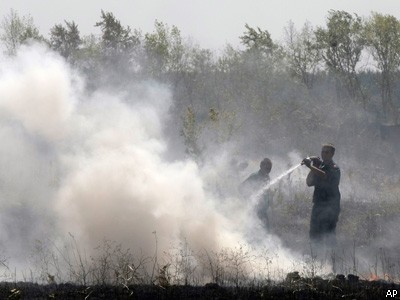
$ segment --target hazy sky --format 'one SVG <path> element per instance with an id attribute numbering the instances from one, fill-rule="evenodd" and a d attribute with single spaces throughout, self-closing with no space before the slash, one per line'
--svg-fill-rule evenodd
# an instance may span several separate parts
<path id="1" fill-rule="evenodd" d="M 245 24 L 267 30 L 271 33 L 274 40 L 280 40 L 283 35 L 283 29 L 291 19 L 298 28 L 308 19 L 313 26 L 324 24 L 327 13 L 330 9 L 343 10 L 363 16 L 368 16 L 373 11 L 394 15 L 395 17 L 400 18 L 400 0 L 279 0 L 253 0 L 249 1 L 227 0 L 96 0 L 0 0 L 0 12 L 1 18 L 13 8 L 21 15 L 30 14 L 43 35 L 47 36 L 51 27 L 66 20 L 76 22 L 82 34 L 99 33 L 99 29 L 94 27 L 95 22 L 99 21 L 101 9 L 112 12 L 124 25 L 128 25 L 132 28 L 139 28 L 146 32 L 153 31 L 155 18 L 170 25 L 176 25 L 181 31 L 184 36 L 190 36 L 203 47 L 221 49 L 227 43 L 238 45 L 239 37 L 243 33 Z"/>

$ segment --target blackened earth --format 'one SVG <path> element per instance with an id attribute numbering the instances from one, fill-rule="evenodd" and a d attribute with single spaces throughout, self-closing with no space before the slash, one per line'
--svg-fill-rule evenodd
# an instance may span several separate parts
<path id="1" fill-rule="evenodd" d="M 317 277 L 312 279 L 308 278 L 302 278 L 295 272 L 289 274 L 284 282 L 271 282 L 264 286 L 242 287 L 225 287 L 214 283 L 210 283 L 203 286 L 167 286 L 163 287 L 155 285 L 109 286 L 105 285 L 88 287 L 70 284 L 54 284 L 44 285 L 22 282 L 0 284 L 0 299 L 145 299 L 261 299 L 370 299 L 395 298 L 395 293 L 400 294 L 400 284 L 391 283 L 386 281 L 370 281 L 360 280 L 357 276 L 351 275 L 345 276 L 337 275 L 335 279 L 328 280 Z"/>

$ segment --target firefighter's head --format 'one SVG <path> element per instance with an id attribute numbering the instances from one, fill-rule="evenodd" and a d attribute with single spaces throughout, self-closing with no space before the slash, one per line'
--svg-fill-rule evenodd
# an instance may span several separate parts
<path id="1" fill-rule="evenodd" d="M 263 175 L 265 175 L 269 174 L 272 168 L 272 163 L 270 159 L 269 158 L 265 158 L 261 161 L 260 166 L 260 170 Z"/>

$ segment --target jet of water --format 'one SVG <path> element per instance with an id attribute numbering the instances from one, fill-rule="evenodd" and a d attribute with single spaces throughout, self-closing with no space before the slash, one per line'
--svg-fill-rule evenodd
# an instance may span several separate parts
<path id="1" fill-rule="evenodd" d="M 265 191 L 267 191 L 270 187 L 278 182 L 283 178 L 291 173 L 296 169 L 302 165 L 300 163 L 287 170 L 280 175 L 269 182 L 259 189 L 251 198 L 251 202 L 254 203 L 263 195 Z"/>

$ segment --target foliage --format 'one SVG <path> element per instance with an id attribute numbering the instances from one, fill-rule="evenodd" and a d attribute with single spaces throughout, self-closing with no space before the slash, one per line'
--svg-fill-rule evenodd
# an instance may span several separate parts
<path id="1" fill-rule="evenodd" d="M 384 15 L 377 13 L 373 13 L 366 23 L 365 28 L 365 36 L 367 44 L 371 50 L 371 53 L 377 63 L 377 67 L 381 73 L 379 82 L 380 84 L 382 104 L 383 116 L 384 121 L 391 121 L 397 124 L 398 120 L 398 108 L 394 102 L 393 96 L 397 72 L 400 65 L 400 22 L 394 16 L 388 15 Z"/>
<path id="2" fill-rule="evenodd" d="M 56 25 L 51 29 L 50 36 L 50 47 L 54 50 L 60 53 L 61 56 L 68 60 L 69 58 L 73 63 L 74 61 L 73 57 L 76 57 L 79 47 L 82 43 L 78 29 L 78 25 L 74 22 L 69 22 L 65 21 L 66 27 L 60 24 Z"/>
<path id="3" fill-rule="evenodd" d="M 201 151 L 198 144 L 198 140 L 201 129 L 198 125 L 196 120 L 196 116 L 194 110 L 190 107 L 188 107 L 184 116 L 183 117 L 183 124 L 181 134 L 183 136 L 186 149 L 186 153 L 192 157 L 196 160 L 200 159 Z"/>
<path id="4" fill-rule="evenodd" d="M 379 121 L 398 121 L 398 83 L 400 35 L 399 22 L 396 18 L 375 13 L 365 22 L 358 16 L 342 11 L 329 11 L 325 25 L 314 30 L 308 22 L 298 31 L 291 22 L 286 30 L 286 43 L 282 46 L 273 41 L 268 31 L 245 25 L 245 31 L 240 38 L 242 49 L 227 45 L 220 54 L 188 42 L 177 27 L 155 20 L 154 31 L 146 33 L 124 26 L 112 13 L 101 11 L 100 21 L 95 24 L 101 31 L 101 35 L 80 36 L 78 25 L 73 22 L 55 25 L 50 32 L 49 46 L 85 74 L 88 86 L 119 89 L 122 82 L 140 85 L 145 80 L 158 80 L 170 87 L 175 105 L 170 109 L 172 137 L 179 134 L 188 156 L 200 163 L 210 154 L 217 156 L 226 145 L 247 162 L 271 154 L 285 158 L 285 149 L 298 149 L 302 154 L 316 151 L 315 144 L 328 140 L 343 146 L 337 148 L 344 165 L 343 175 L 350 191 L 344 193 L 347 197 L 343 203 L 343 212 L 338 228 L 346 238 L 343 244 L 347 252 L 350 239 L 354 239 L 354 249 L 364 249 L 368 247 L 379 254 L 382 266 L 362 266 L 396 273 L 395 267 L 389 267 L 390 257 L 399 258 L 387 249 L 375 249 L 385 229 L 385 220 L 395 220 L 399 212 L 398 205 L 385 200 L 395 198 L 399 189 L 396 171 L 399 164 L 395 139 L 387 141 L 380 140 Z M 272 253 L 256 253 L 241 245 L 232 249 L 210 249 L 197 253 L 185 242 L 168 252 L 163 261 L 157 259 L 158 252 L 157 245 L 154 257 L 148 257 L 138 250 L 132 251 L 117 243 L 106 240 L 88 256 L 72 235 L 63 248 L 49 242 L 38 241 L 34 246 L 32 277 L 39 281 L 69 281 L 81 284 L 118 284 L 129 290 L 130 284 L 158 284 L 162 288 L 176 284 L 200 284 L 208 280 L 220 285 L 244 286 L 252 284 L 254 278 L 276 277 L 283 271 L 272 268 L 277 257 Z M 281 238 L 289 249 L 308 251 L 307 236 L 310 207 L 310 192 L 288 185 L 277 190 L 271 221 L 272 232 Z M 30 38 L 43 40 L 30 17 L 20 18 L 15 11 L 3 19 L 1 39 L 9 55 L 15 55 L 18 47 Z M 342 254 L 338 271 L 355 270 L 359 265 L 354 251 L 350 254 Z M 360 72 L 363 52 L 372 54 L 376 68 L 365 73 Z M 313 256 L 303 273 L 317 275 Z M 362 187 L 369 187 L 363 193 L 353 187 L 364 180 Z M 374 102 L 380 93 L 382 102 Z M 0 259 L 7 272 L 6 260 Z M 381 84 L 376 87 L 372 84 L 377 80 Z M 382 119 L 374 117 L 380 115 L 388 116 Z M 359 101 L 365 110 L 359 110 Z M 371 198 L 377 201 L 366 203 Z"/>
<path id="5" fill-rule="evenodd" d="M 95 24 L 96 27 L 100 27 L 102 33 L 100 42 L 102 66 L 101 71 L 104 75 L 99 78 L 106 77 L 105 81 L 117 86 L 121 83 L 129 81 L 129 74 L 135 69 L 137 57 L 136 56 L 140 43 L 141 31 L 136 31 L 132 32 L 129 26 L 123 27 L 120 22 L 111 12 L 104 12 L 102 9 L 101 14 L 101 20 Z"/>
<path id="6" fill-rule="evenodd" d="M 117 20 L 113 14 L 109 12 L 104 12 L 102 9 L 101 14 L 101 21 L 95 24 L 96 27 L 100 27 L 102 33 L 102 37 L 101 41 L 104 53 L 107 57 L 111 57 L 114 55 L 119 55 L 129 53 L 133 48 L 139 44 L 139 39 L 137 35 L 132 35 L 131 30 L 128 25 L 126 28 L 122 26 L 119 20 Z"/>
<path id="7" fill-rule="evenodd" d="M 176 26 L 172 26 L 172 28 L 162 22 L 156 20 L 154 25 L 156 30 L 152 33 L 146 33 L 144 40 L 144 48 L 146 56 L 145 67 L 146 73 L 160 79 L 161 73 L 182 71 L 182 61 L 184 53 L 184 48 L 180 31 Z"/>
<path id="8" fill-rule="evenodd" d="M 258 51 L 266 55 L 271 55 L 277 47 L 272 40 L 270 34 L 267 30 L 261 30 L 258 26 L 256 30 L 247 24 L 245 24 L 246 31 L 245 31 L 243 36 L 240 37 L 241 43 L 246 46 L 246 51 Z"/>
<path id="9" fill-rule="evenodd" d="M 306 22 L 300 32 L 295 29 L 293 22 L 289 22 L 289 26 L 285 29 L 286 37 L 285 41 L 286 45 L 286 53 L 290 70 L 293 75 L 301 80 L 301 81 L 309 90 L 313 87 L 320 60 L 320 54 L 316 42 L 316 38 L 312 27 L 310 23 Z"/>
<path id="10" fill-rule="evenodd" d="M 364 106 L 366 100 L 359 82 L 357 75 L 357 67 L 360 62 L 361 53 L 365 45 L 365 40 L 362 34 L 362 29 L 363 25 L 360 17 L 356 15 L 352 15 L 344 11 L 339 11 L 331 10 L 328 14 L 326 28 L 319 27 L 316 31 L 317 45 L 324 61 L 329 70 L 335 74 L 347 90 L 351 98 L 355 99 L 362 102 Z"/>
<path id="11" fill-rule="evenodd" d="M 9 15 L 5 16 L 2 21 L 0 26 L 2 31 L 0 38 L 4 44 L 6 48 L 8 55 L 15 55 L 17 50 L 20 45 L 25 43 L 31 40 L 43 41 L 44 39 L 39 33 L 38 28 L 34 25 L 32 16 L 26 16 L 20 17 L 15 10 L 11 9 Z"/>

